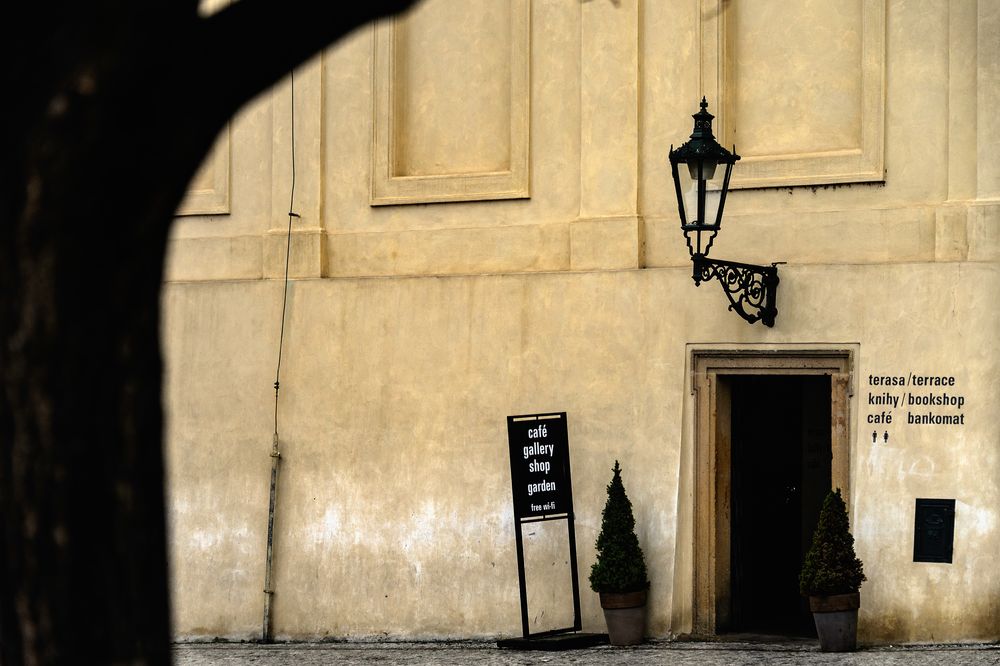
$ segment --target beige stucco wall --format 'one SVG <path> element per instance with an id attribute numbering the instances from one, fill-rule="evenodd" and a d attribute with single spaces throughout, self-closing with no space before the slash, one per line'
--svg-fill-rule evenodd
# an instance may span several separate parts
<path id="1" fill-rule="evenodd" d="M 611 464 L 620 459 L 652 580 L 649 633 L 661 637 L 691 630 L 693 403 L 687 369 L 692 348 L 849 348 L 855 351 L 851 431 L 851 521 L 869 580 L 862 589 L 861 639 L 873 642 L 1000 639 L 1000 578 L 989 560 L 1000 547 L 1000 422 L 992 414 L 998 387 L 1000 175 L 996 157 L 1000 13 L 988 2 L 864 0 L 845 11 L 859 32 L 844 48 L 871 42 L 871 17 L 882 17 L 881 91 L 809 89 L 814 116 L 825 95 L 857 94 L 859 104 L 830 103 L 831 124 L 852 141 L 851 127 L 870 127 L 883 146 L 884 183 L 734 190 L 713 257 L 755 262 L 783 261 L 776 327 L 750 326 L 728 311 L 718 284 L 693 287 L 666 162 L 668 148 L 686 139 L 699 94 L 710 86 L 713 71 L 742 72 L 725 56 L 758 40 L 752 20 L 719 24 L 728 3 L 513 1 L 499 13 L 510 29 L 493 33 L 473 23 L 488 42 L 481 84 L 459 109 L 465 116 L 501 88 L 510 91 L 505 104 L 483 105 L 480 125 L 469 119 L 460 131 L 510 133 L 455 144 L 451 123 L 422 116 L 415 91 L 451 90 L 467 39 L 444 48 L 464 18 L 438 0 L 403 32 L 408 47 L 443 48 L 443 56 L 382 68 L 373 29 L 362 30 L 295 74 L 295 220 L 279 411 L 282 459 L 276 520 L 273 623 L 278 638 L 515 636 L 520 630 L 505 416 L 559 410 L 568 414 L 585 630 L 603 627 L 597 600 L 586 584 Z M 172 582 L 176 634 L 182 638 L 250 638 L 260 635 L 275 371 L 290 190 L 291 93 L 288 81 L 234 118 L 188 202 L 174 229 L 163 305 Z M 868 374 L 952 374 L 966 399 L 964 427 L 891 425 L 889 443 L 870 444 Z M 913 498 L 954 497 L 957 501 L 954 564 L 912 563 Z M 542 581 L 563 555 L 538 534 L 533 572 Z M 774 77 L 788 77 L 787 102 L 809 83 L 808 68 L 774 62 Z M 818 164 L 836 179 L 845 167 L 835 159 L 783 155 L 790 171 Z M 721 104 L 732 119 L 764 117 L 743 95 Z M 519 190 L 517 145 L 527 150 L 530 197 Z M 410 205 L 371 205 L 376 190 L 412 198 Z M 822 153 L 822 142 L 800 128 L 795 150 Z M 846 117 L 874 98 L 884 116 Z M 408 104 L 380 106 L 383 96 L 403 92 Z M 822 80 L 850 81 L 855 64 Z M 759 153 L 769 142 L 757 134 L 745 143 Z M 766 70 L 769 50 L 746 60 Z M 825 3 L 813 3 L 814 19 L 822 23 Z M 538 599 L 559 610 L 561 595 Z M 531 48 L 517 41 L 527 26 Z M 407 180 L 432 170 L 436 179 Z"/>

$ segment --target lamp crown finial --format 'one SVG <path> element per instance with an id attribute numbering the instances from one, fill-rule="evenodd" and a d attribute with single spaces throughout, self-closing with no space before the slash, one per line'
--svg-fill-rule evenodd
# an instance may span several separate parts
<path id="1" fill-rule="evenodd" d="M 714 117 L 707 109 L 707 99 L 703 95 L 700 105 L 700 111 L 692 116 L 694 120 L 694 132 L 691 136 L 691 139 L 705 137 L 712 138 L 712 120 Z"/>

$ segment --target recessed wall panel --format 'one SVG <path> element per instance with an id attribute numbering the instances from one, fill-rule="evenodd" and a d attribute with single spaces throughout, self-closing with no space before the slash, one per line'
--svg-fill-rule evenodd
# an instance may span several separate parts
<path id="1" fill-rule="evenodd" d="M 732 187 L 761 187 L 875 181 L 884 180 L 884 120 L 885 0 L 845 0 L 834 3 L 810 0 L 789 3 L 778 0 L 704 0 L 702 7 L 702 89 L 716 118 L 716 134 L 724 145 L 734 146 L 743 159 L 733 175 Z"/>
<path id="2" fill-rule="evenodd" d="M 374 91 L 373 110 L 372 205 L 519 198 L 528 197 L 528 133 L 530 42 L 530 17 L 528 0 L 472 0 L 461 3 L 461 11 L 456 11 L 456 0 L 428 0 L 404 18 L 385 22 L 376 29 L 374 41 Z"/>
<path id="3" fill-rule="evenodd" d="M 778 3 L 768 0 L 740 0 L 731 5 L 735 27 L 731 41 L 733 49 L 732 70 L 733 116 L 729 133 L 745 158 L 804 154 L 856 149 L 861 143 L 861 82 L 862 0 L 833 2 L 812 0 Z"/>
<path id="4" fill-rule="evenodd" d="M 230 127 L 228 123 L 217 139 L 211 151 L 206 157 L 192 181 L 183 201 L 176 212 L 177 216 L 198 215 L 211 215 L 228 214 L 230 209 Z"/>
<path id="5" fill-rule="evenodd" d="M 216 140 L 212 149 L 206 157 L 189 185 L 184 199 L 176 212 L 176 216 L 230 214 L 230 160 L 231 156 L 230 141 L 230 124 L 227 124 Z M 200 0 L 198 12 L 203 17 L 211 16 L 229 4 L 229 0 Z"/>
<path id="6" fill-rule="evenodd" d="M 391 82 L 397 103 L 392 119 L 394 139 L 393 176 L 423 176 L 506 171 L 510 169 L 511 58 L 510 53 L 511 3 L 492 0 L 467 0 L 467 11 L 455 13 L 447 1 L 433 0 L 396 26 L 394 32 L 394 75 Z"/>

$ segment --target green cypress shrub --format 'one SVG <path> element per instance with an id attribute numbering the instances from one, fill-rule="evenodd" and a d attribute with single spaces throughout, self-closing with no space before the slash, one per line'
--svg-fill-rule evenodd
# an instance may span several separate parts
<path id="1" fill-rule="evenodd" d="M 648 589 L 649 585 L 644 557 L 634 530 L 635 523 L 631 503 L 626 494 L 621 477 L 619 464 L 616 459 L 613 471 L 613 477 L 607 488 L 608 499 L 602 514 L 602 525 L 600 534 L 596 542 L 597 560 L 593 566 L 589 578 L 592 589 L 596 592 L 630 592 Z"/>
<path id="2" fill-rule="evenodd" d="M 820 596 L 857 592 L 865 579 L 862 562 L 857 558 L 854 548 L 854 539 L 849 530 L 847 510 L 839 488 L 829 492 L 824 501 L 811 546 L 805 558 L 799 579 L 800 593 L 807 596 Z"/>

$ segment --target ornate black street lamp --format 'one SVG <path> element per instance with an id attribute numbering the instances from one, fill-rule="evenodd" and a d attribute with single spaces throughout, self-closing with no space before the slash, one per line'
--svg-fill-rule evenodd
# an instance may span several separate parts
<path id="1" fill-rule="evenodd" d="M 768 267 L 729 261 L 708 259 L 709 250 L 721 227 L 723 212 L 733 167 L 740 156 L 723 148 L 714 138 L 711 125 L 714 116 L 707 111 L 707 101 L 703 96 L 700 113 L 694 114 L 694 130 L 688 141 L 675 150 L 671 147 L 669 157 L 678 203 L 681 227 L 693 262 L 693 278 L 696 285 L 718 278 L 730 302 L 730 308 L 751 324 L 759 320 L 766 326 L 773 327 L 777 312 L 775 302 L 778 279 L 776 263 Z M 717 179 L 720 167 L 724 167 L 721 185 L 709 186 L 709 182 Z M 685 164 L 687 169 L 678 169 L 679 164 Z"/>

